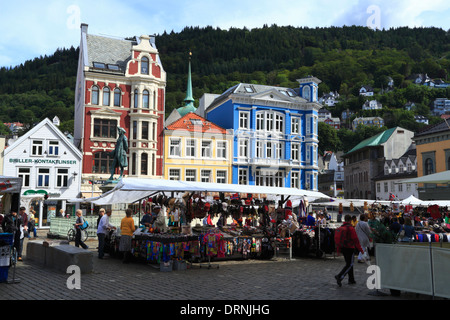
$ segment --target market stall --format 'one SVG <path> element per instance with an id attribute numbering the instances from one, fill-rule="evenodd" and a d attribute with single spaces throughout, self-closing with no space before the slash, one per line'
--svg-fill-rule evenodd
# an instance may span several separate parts
<path id="1" fill-rule="evenodd" d="M 150 213 L 155 205 L 163 207 L 151 226 L 138 226 L 133 239 L 133 253 L 135 257 L 159 264 L 164 268 L 170 268 L 169 263 L 184 260 L 192 263 L 224 259 L 269 258 L 279 252 L 280 245 L 291 241 L 291 236 L 299 226 L 297 215 L 293 213 L 290 197 L 301 197 L 304 201 L 330 197 L 318 192 L 289 188 L 250 186 L 228 184 L 206 183 L 153 179 L 143 179 L 123 178 L 114 189 L 98 197 L 84 200 L 99 205 L 104 205 L 116 203 L 139 203 L 137 213 L 141 222 L 141 216 Z M 117 248 L 120 235 L 115 235 L 112 247 Z"/>

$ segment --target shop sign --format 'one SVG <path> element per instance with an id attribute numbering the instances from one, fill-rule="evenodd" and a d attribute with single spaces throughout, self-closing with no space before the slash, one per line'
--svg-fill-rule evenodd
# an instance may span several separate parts
<path id="1" fill-rule="evenodd" d="M 45 163 L 52 164 L 77 164 L 77 161 L 75 160 L 70 160 L 50 159 L 12 159 L 12 158 L 8 160 L 11 163 L 26 163 L 43 164 L 47 164 Z"/>

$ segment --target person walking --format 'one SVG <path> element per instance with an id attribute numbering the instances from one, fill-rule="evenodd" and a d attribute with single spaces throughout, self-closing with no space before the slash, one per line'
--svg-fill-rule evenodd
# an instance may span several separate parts
<path id="1" fill-rule="evenodd" d="M 80 247 L 80 246 L 84 249 L 88 249 L 89 247 L 82 241 L 81 236 L 81 228 L 80 228 L 84 223 L 84 218 L 82 214 L 82 210 L 81 209 L 77 209 L 79 210 L 76 210 L 76 215 L 77 217 L 75 225 L 76 230 L 75 239 L 75 245 L 76 247 Z"/>
<path id="2" fill-rule="evenodd" d="M 22 206 L 23 207 L 20 207 L 18 215 L 21 217 L 21 222 L 22 220 L 21 226 L 19 231 L 20 235 L 19 243 L 19 247 L 17 251 L 18 261 L 22 261 L 22 259 L 23 245 L 25 236 L 29 237 L 28 236 L 28 216 L 26 212 L 26 208 Z"/>
<path id="3" fill-rule="evenodd" d="M 126 216 L 122 219 L 120 227 L 121 235 L 119 245 L 119 251 L 123 253 L 123 263 L 129 263 L 131 258 L 131 248 L 132 238 L 135 228 L 134 220 L 132 217 L 132 209 L 129 208 L 125 210 Z"/>
<path id="4" fill-rule="evenodd" d="M 30 208 L 30 213 L 28 219 L 28 238 L 31 238 L 31 232 L 33 232 L 33 235 L 35 239 L 37 236 L 37 232 L 35 224 L 36 224 L 35 215 L 35 211 L 31 209 Z"/>
<path id="5" fill-rule="evenodd" d="M 111 209 L 107 209 L 105 213 L 100 220 L 97 230 L 98 244 L 98 258 L 103 260 L 104 256 L 104 250 L 106 233 L 110 230 L 113 229 L 117 229 L 112 225 L 110 224 L 109 219 L 110 215 L 112 214 Z"/>
<path id="6" fill-rule="evenodd" d="M 340 288 L 342 285 L 342 281 L 348 273 L 348 284 L 355 284 L 356 282 L 354 278 L 353 266 L 354 254 L 355 249 L 362 253 L 365 253 L 361 246 L 357 235 L 354 228 L 351 224 L 352 217 L 348 213 L 344 218 L 344 222 L 342 226 L 337 229 L 335 233 L 335 240 L 337 252 L 338 256 L 341 252 L 343 254 L 345 261 L 345 265 L 338 275 L 334 276 Z"/>
<path id="7" fill-rule="evenodd" d="M 368 251 L 370 244 L 370 238 L 371 230 L 368 223 L 368 218 L 366 214 L 361 214 L 360 216 L 360 220 L 356 226 L 355 230 L 359 240 L 360 244 L 364 251 L 364 254 L 359 253 L 358 258 L 358 263 L 364 263 L 365 259 L 369 259 Z"/>

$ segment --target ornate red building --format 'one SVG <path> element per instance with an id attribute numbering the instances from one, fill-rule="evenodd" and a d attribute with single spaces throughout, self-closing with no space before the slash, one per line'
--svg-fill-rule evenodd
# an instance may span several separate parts
<path id="1" fill-rule="evenodd" d="M 123 175 L 133 177 L 158 178 L 163 176 L 163 130 L 165 106 L 166 73 L 163 68 L 152 36 L 142 36 L 135 40 L 120 39 L 88 34 L 88 24 L 82 24 L 75 101 L 75 121 L 74 143 L 82 151 L 83 157 L 82 175 L 85 180 L 106 180 L 110 175 L 111 160 L 108 153 L 114 149 L 118 134 L 117 127 L 125 128 L 129 144 L 128 157 L 128 167 Z"/>

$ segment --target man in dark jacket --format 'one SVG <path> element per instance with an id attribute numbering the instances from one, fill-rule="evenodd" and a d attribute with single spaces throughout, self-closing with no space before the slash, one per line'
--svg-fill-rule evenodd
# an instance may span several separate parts
<path id="1" fill-rule="evenodd" d="M 13 244 L 16 249 L 17 252 L 19 252 L 21 243 L 21 233 L 20 226 L 23 225 L 23 221 L 21 216 L 16 213 L 18 212 L 12 211 L 8 214 L 6 214 L 2 222 L 2 228 L 5 233 L 13 233 L 14 235 L 13 240 Z"/>
<path id="2" fill-rule="evenodd" d="M 355 249 L 362 253 L 365 253 L 361 246 L 358 237 L 354 228 L 351 224 L 351 219 L 352 219 L 350 215 L 346 215 L 342 226 L 336 230 L 335 235 L 335 239 L 336 247 L 338 255 L 342 252 L 346 263 L 344 267 L 339 274 L 335 276 L 338 285 L 342 287 L 342 281 L 348 273 L 349 278 L 348 283 L 351 284 L 355 284 L 354 274 L 353 269 L 353 264 Z"/>

